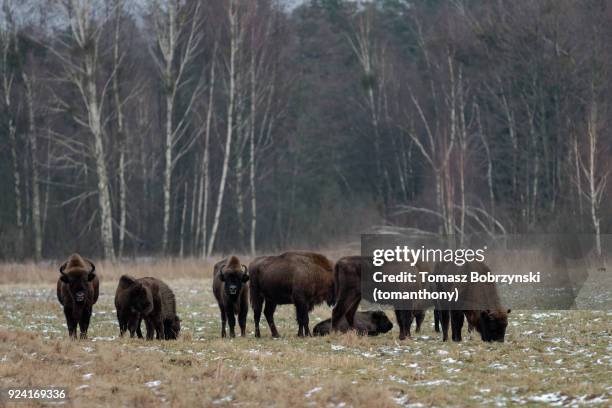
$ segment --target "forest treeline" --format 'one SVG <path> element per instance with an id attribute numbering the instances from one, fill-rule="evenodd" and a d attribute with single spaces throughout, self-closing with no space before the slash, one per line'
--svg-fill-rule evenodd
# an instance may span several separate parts
<path id="1" fill-rule="evenodd" d="M 292 247 L 314 248 L 357 239 L 361 232 L 404 230 L 456 235 L 572 231 L 603 233 L 612 230 L 610 198 L 611 132 L 612 3 L 605 1 L 437 1 L 375 0 L 371 1 L 309 0 L 291 10 L 274 0 L 158 0 L 139 3 L 125 0 L 2 0 L 0 51 L 0 175 L 0 259 L 56 257 L 74 251 L 110 258 L 139 255 L 205 256 L 223 252 L 253 253 Z"/>

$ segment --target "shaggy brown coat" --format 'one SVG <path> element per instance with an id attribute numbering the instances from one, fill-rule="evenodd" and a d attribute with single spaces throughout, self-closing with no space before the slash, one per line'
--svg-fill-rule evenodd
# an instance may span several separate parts
<path id="1" fill-rule="evenodd" d="M 137 334 L 141 339 L 140 322 L 144 319 L 147 331 L 146 338 L 152 340 L 154 331 L 157 339 L 176 339 L 180 331 L 180 320 L 176 313 L 176 301 L 172 290 L 163 282 L 157 278 L 148 277 L 137 279 L 124 274 L 120 279 L 115 295 L 115 303 L 120 330 L 120 337 L 129 329 L 131 338 Z"/>
<path id="2" fill-rule="evenodd" d="M 99 279 L 95 272 L 95 265 L 89 260 L 84 260 L 80 255 L 75 253 L 65 262 L 59 268 L 60 276 L 57 282 L 56 289 L 57 297 L 59 302 L 63 307 L 67 323 L 68 330 L 70 338 L 76 338 L 76 329 L 78 324 L 80 328 L 80 338 L 83 339 L 87 337 L 87 332 L 92 312 L 93 305 L 97 302 L 99 294 Z"/>
<path id="3" fill-rule="evenodd" d="M 367 311 L 365 312 L 356 312 L 354 319 L 356 330 L 359 335 L 377 336 L 379 334 L 388 332 L 393 328 L 393 324 L 383 311 Z M 331 319 L 326 319 L 316 325 L 313 329 L 313 335 L 318 336 L 329 335 L 332 329 Z M 346 319 L 342 319 L 341 323 L 337 326 L 339 331 L 346 332 L 352 329 L 349 325 Z"/>
<path id="4" fill-rule="evenodd" d="M 296 309 L 296 317 L 299 325 L 298 336 L 310 336 L 308 313 L 317 305 L 325 301 L 331 306 L 335 298 L 333 268 L 332 262 L 322 255 L 311 252 L 287 252 L 277 256 L 269 256 L 257 258 L 251 262 L 248 269 L 250 276 L 250 294 L 254 315 L 256 337 L 260 337 L 260 331 L 259 324 L 263 305 L 265 300 L 264 313 L 273 337 L 279 337 L 273 317 L 276 306 L 280 304 L 294 304 Z"/>
<path id="5" fill-rule="evenodd" d="M 451 324 L 451 335 L 453 341 L 462 341 L 461 333 L 465 316 L 469 325 L 477 330 L 483 341 L 496 341 L 503 342 L 508 322 L 508 316 L 510 309 L 503 308 L 495 283 L 469 283 L 469 277 L 467 283 L 437 283 L 437 291 L 450 291 L 457 288 L 459 299 L 467 306 L 471 305 L 475 307 L 464 310 L 452 310 L 442 305 L 438 306 L 444 342 L 448 340 L 449 319 Z M 443 262 L 436 265 L 435 274 L 456 275 L 469 275 L 471 271 L 483 275 L 491 270 L 484 262 L 473 262 L 458 266 L 453 263 Z"/>
<path id="6" fill-rule="evenodd" d="M 224 259 L 215 264 L 213 274 L 213 292 L 220 309 L 222 325 L 221 336 L 226 338 L 226 322 L 229 321 L 230 337 L 235 337 L 235 325 L 236 321 L 235 316 L 237 315 L 242 337 L 245 337 L 246 326 L 246 322 L 248 311 L 248 293 L 249 287 L 248 283 L 249 277 L 247 267 L 241 264 L 239 259 L 235 256 Z"/>

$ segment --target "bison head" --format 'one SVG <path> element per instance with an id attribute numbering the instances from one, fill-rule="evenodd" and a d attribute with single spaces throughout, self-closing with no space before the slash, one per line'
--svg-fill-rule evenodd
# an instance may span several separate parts
<path id="1" fill-rule="evenodd" d="M 95 266 L 91 261 L 87 260 L 90 266 L 89 269 L 84 268 L 84 263 L 81 262 L 82 265 L 73 265 L 71 258 L 71 261 L 66 262 L 60 266 L 59 273 L 60 271 L 60 280 L 68 286 L 68 290 L 75 302 L 80 304 L 85 302 L 90 288 L 90 282 L 96 277 L 95 270 Z M 70 263 L 70 267 L 68 271 L 65 270 Z"/>
<path id="2" fill-rule="evenodd" d="M 135 282 L 135 283 L 131 289 L 130 296 L 130 307 L 132 312 L 140 316 L 146 316 L 151 313 L 154 307 L 152 295 L 150 290 L 139 282 Z"/>
<path id="3" fill-rule="evenodd" d="M 245 265 L 241 265 L 241 268 L 222 267 L 219 277 L 222 282 L 224 282 L 224 286 L 226 295 L 230 297 L 236 297 L 241 291 L 243 283 L 246 283 L 249 279 L 248 270 Z"/>
<path id="4" fill-rule="evenodd" d="M 389 319 L 386 314 L 382 311 L 374 311 L 371 316 L 372 320 L 376 327 L 376 331 L 379 333 L 386 333 L 393 329 L 393 323 Z"/>
<path id="5" fill-rule="evenodd" d="M 164 329 L 165 339 L 177 339 L 181 328 L 180 323 L 181 321 L 179 317 L 175 315 L 174 317 L 169 319 L 165 319 L 163 323 L 164 325 Z"/>
<path id="6" fill-rule="evenodd" d="M 480 334 L 483 341 L 489 342 L 493 341 L 502 342 L 504 341 L 505 333 L 508 323 L 507 316 L 510 312 L 510 308 L 506 311 L 502 310 L 498 310 L 490 311 L 492 310 L 481 311 L 476 328 Z"/>

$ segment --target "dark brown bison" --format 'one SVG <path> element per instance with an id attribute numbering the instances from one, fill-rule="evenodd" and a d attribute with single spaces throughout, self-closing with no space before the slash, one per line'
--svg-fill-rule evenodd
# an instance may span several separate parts
<path id="1" fill-rule="evenodd" d="M 60 276 L 57 282 L 57 297 L 64 310 L 69 334 L 71 338 L 76 338 L 76 329 L 78 324 L 80 328 L 80 338 L 85 340 L 90 321 L 93 305 L 97 302 L 99 294 L 99 280 L 95 272 L 95 265 L 89 260 L 85 260 L 78 254 L 73 254 L 67 261 L 59 267 Z"/>
<path id="2" fill-rule="evenodd" d="M 332 312 L 332 330 L 339 330 L 344 318 L 352 328 L 357 328 L 354 321 L 354 316 L 362 298 L 361 287 L 361 279 L 362 273 L 367 273 L 373 269 L 372 258 L 361 256 L 348 256 L 342 258 L 335 263 L 334 273 L 336 292 L 336 304 Z M 410 336 L 410 327 L 414 318 L 416 318 L 417 328 L 417 332 L 419 332 L 424 316 L 424 308 L 432 306 L 424 303 L 414 303 L 406 310 L 395 309 L 395 313 L 400 331 L 399 339 L 402 340 Z M 417 263 L 413 269 L 420 271 L 428 271 L 432 268 L 427 264 Z M 407 270 L 411 266 L 398 264 L 396 265 L 387 265 L 387 268 L 392 268 L 399 267 L 403 270 Z M 414 287 L 410 290 L 418 290 L 419 288 Z"/>
<path id="3" fill-rule="evenodd" d="M 156 339 L 176 339 L 180 331 L 180 320 L 176 313 L 176 301 L 172 290 L 163 282 L 157 278 L 148 277 L 137 279 L 124 274 L 120 279 L 115 295 L 115 302 L 121 337 L 128 329 L 132 338 L 136 334 L 141 339 L 140 323 L 144 319 L 147 331 L 146 338 L 151 340 L 155 331 Z"/>
<path id="4" fill-rule="evenodd" d="M 376 336 L 379 334 L 388 332 L 393 328 L 393 324 L 383 311 L 368 311 L 364 312 L 355 312 L 354 321 L 357 333 L 361 335 Z M 332 328 L 331 319 L 327 319 L 314 326 L 313 333 L 316 336 L 324 336 L 329 334 Z M 352 329 L 351 328 L 345 318 L 337 327 L 342 332 L 346 332 Z"/>
<path id="5" fill-rule="evenodd" d="M 226 338 L 226 321 L 229 321 L 230 336 L 235 337 L 235 327 L 236 321 L 235 316 L 237 315 L 242 337 L 245 336 L 247 313 L 248 315 L 248 293 L 249 287 L 248 283 L 249 277 L 247 267 L 241 264 L 237 257 L 233 256 L 219 262 L 214 266 L 213 279 L 213 292 L 220 309 L 222 325 L 221 336 Z"/>
<path id="6" fill-rule="evenodd" d="M 256 337 L 260 337 L 260 331 L 259 324 L 263 305 L 265 300 L 264 313 L 273 337 L 280 337 L 274 322 L 273 316 L 277 305 L 286 304 L 294 304 L 296 309 L 296 317 L 299 325 L 298 336 L 310 336 L 308 314 L 314 306 L 326 301 L 331 306 L 334 302 L 334 287 L 333 266 L 332 262 L 322 255 L 310 252 L 287 252 L 277 256 L 269 256 L 257 258 L 251 262 L 248 269 L 250 276 L 250 294 L 254 315 Z"/>
<path id="7" fill-rule="evenodd" d="M 480 334 L 483 341 L 496 341 L 503 342 L 508 322 L 508 316 L 510 309 L 503 308 L 495 283 L 469 283 L 469 272 L 477 272 L 484 275 L 491 270 L 486 264 L 479 262 L 471 262 L 460 266 L 447 262 L 437 263 L 434 273 L 438 274 L 453 275 L 468 275 L 467 282 L 455 283 L 437 283 L 437 290 L 444 291 L 450 291 L 457 288 L 459 298 L 464 306 L 461 310 L 451 310 L 443 305 L 438 306 L 444 342 L 448 340 L 448 333 L 449 319 L 451 324 L 451 335 L 453 341 L 462 341 L 461 333 L 465 317 L 470 325 Z M 480 307 L 464 310 L 470 305 Z"/>

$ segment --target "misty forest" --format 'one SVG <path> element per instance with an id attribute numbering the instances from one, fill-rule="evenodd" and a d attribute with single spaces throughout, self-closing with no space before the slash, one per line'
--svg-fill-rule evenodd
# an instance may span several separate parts
<path id="1" fill-rule="evenodd" d="M 0 29 L 0 260 L 57 258 L 74 251 L 105 258 L 157 255 L 206 257 L 218 253 L 252 254 L 291 248 L 317 248 L 358 241 L 360 233 L 378 231 L 423 231 L 461 236 L 472 233 L 498 234 L 569 231 L 602 234 L 611 232 L 612 108 L 608 98 L 612 89 L 612 3 L 604 0 L 569 1 L 374 0 L 370 1 L 310 0 L 291 4 L 274 0 L 1 0 Z"/>

